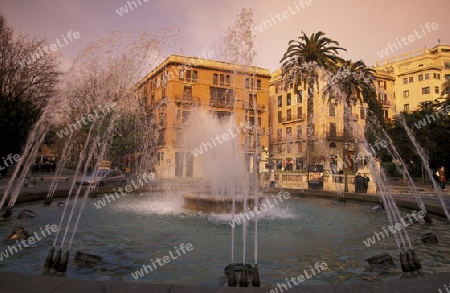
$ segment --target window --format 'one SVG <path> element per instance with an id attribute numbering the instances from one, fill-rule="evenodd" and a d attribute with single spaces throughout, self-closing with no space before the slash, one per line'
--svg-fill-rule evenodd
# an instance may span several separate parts
<path id="1" fill-rule="evenodd" d="M 225 80 L 226 85 L 229 86 L 231 82 L 230 79 L 230 75 L 226 75 Z"/>
<path id="2" fill-rule="evenodd" d="M 189 81 L 190 83 L 191 79 L 191 70 L 187 70 L 186 73 L 186 81 Z"/>
<path id="3" fill-rule="evenodd" d="M 299 154 L 302 153 L 302 144 L 303 143 L 299 142 L 297 147 L 297 151 Z"/>
<path id="4" fill-rule="evenodd" d="M 423 81 L 423 74 L 419 74 L 421 75 L 418 75 L 418 81 Z"/>
<path id="5" fill-rule="evenodd" d="M 412 83 L 414 79 L 413 77 L 409 77 L 409 83 Z"/>
<path id="6" fill-rule="evenodd" d="M 435 86 L 434 88 L 434 92 L 437 94 L 439 94 L 440 93 L 439 88 L 439 86 Z"/>
<path id="7" fill-rule="evenodd" d="M 183 111 L 182 114 L 182 122 L 185 123 L 186 123 L 189 117 L 190 112 L 188 111 Z"/>
<path id="8" fill-rule="evenodd" d="M 183 95 L 183 100 L 190 101 L 192 101 L 192 87 L 190 86 L 184 86 Z"/>
<path id="9" fill-rule="evenodd" d="M 330 133 L 329 131 L 329 136 L 334 137 L 336 137 L 337 132 L 336 129 L 336 123 L 330 123 L 329 127 Z"/>
<path id="10" fill-rule="evenodd" d="M 450 69 L 450 62 L 444 62 L 444 68 L 446 69 Z"/>
<path id="11" fill-rule="evenodd" d="M 278 108 L 282 107 L 282 97 L 280 94 L 278 97 Z"/>
<path id="12" fill-rule="evenodd" d="M 249 103 L 249 108 L 253 109 L 255 104 L 256 106 L 257 104 L 257 95 L 255 94 L 249 94 L 249 100 L 247 101 L 249 101 L 248 105 Z"/>
<path id="13" fill-rule="evenodd" d="M 255 126 L 255 117 L 254 116 L 250 116 L 249 118 L 249 122 L 252 127 Z"/>
<path id="14" fill-rule="evenodd" d="M 366 109 L 364 107 L 360 107 L 360 119 L 365 119 Z"/>
<path id="15" fill-rule="evenodd" d="M 254 89 L 254 79 L 252 78 L 250 79 L 251 85 L 251 89 Z"/>
<path id="16" fill-rule="evenodd" d="M 224 85 L 224 80 L 225 82 L 224 75 L 223 74 L 220 74 L 220 85 Z"/>
<path id="17" fill-rule="evenodd" d="M 408 82 L 408 78 L 403 78 L 403 84 L 407 84 Z"/>
<path id="18" fill-rule="evenodd" d="M 301 140 L 302 136 L 302 128 L 301 126 L 297 126 L 297 140 Z"/>
<path id="19" fill-rule="evenodd" d="M 292 141 L 293 137 L 292 136 L 292 127 L 287 127 L 286 130 L 286 140 L 288 141 Z"/>
<path id="20" fill-rule="evenodd" d="M 302 112 L 302 106 L 298 106 L 297 109 L 297 119 L 302 119 L 302 115 L 303 117 Z"/>
<path id="21" fill-rule="evenodd" d="M 385 93 L 378 93 L 378 98 L 381 103 L 385 102 L 387 99 L 387 94 Z"/>
<path id="22" fill-rule="evenodd" d="M 210 101 L 211 105 L 232 106 L 234 103 L 234 91 L 231 89 L 215 87 L 210 87 Z"/>
<path id="23" fill-rule="evenodd" d="M 280 142 L 282 141 L 282 129 L 277 129 L 277 141 Z"/>
<path id="24" fill-rule="evenodd" d="M 247 78 L 245 80 L 245 88 L 248 89 L 249 89 L 250 84 L 250 80 L 251 79 Z"/>
<path id="25" fill-rule="evenodd" d="M 436 79 L 440 79 L 440 74 L 436 73 L 433 73 L 433 78 Z"/>
<path id="26" fill-rule="evenodd" d="M 445 80 L 450 80 L 450 74 L 445 74 Z"/>
<path id="27" fill-rule="evenodd" d="M 192 73 L 192 78 L 193 82 L 197 82 L 198 80 L 198 73 L 195 69 Z"/>
<path id="28" fill-rule="evenodd" d="M 334 103 L 330 103 L 329 106 L 329 115 L 330 117 L 334 117 L 335 115 L 336 109 L 336 105 Z"/>
<path id="29" fill-rule="evenodd" d="M 407 91 L 403 91 L 403 96 L 404 98 L 408 98 L 409 96 L 409 90 L 405 90 Z"/>
<path id="30" fill-rule="evenodd" d="M 257 81 L 257 90 L 261 90 L 261 81 L 259 78 Z"/>
<path id="31" fill-rule="evenodd" d="M 184 78 L 184 69 L 180 69 L 179 72 L 179 79 L 183 80 Z"/>
<path id="32" fill-rule="evenodd" d="M 292 116 L 291 115 L 291 109 L 288 109 L 286 113 L 286 117 L 287 121 L 291 121 Z"/>
<path id="33" fill-rule="evenodd" d="M 388 119 L 388 110 L 383 110 L 383 117 L 386 119 Z"/>
<path id="34" fill-rule="evenodd" d="M 213 74 L 213 84 L 216 85 L 218 84 L 218 74 Z"/>
<path id="35" fill-rule="evenodd" d="M 278 111 L 278 123 L 282 123 L 282 111 Z"/>
<path id="36" fill-rule="evenodd" d="M 302 103 L 302 92 L 300 89 L 297 93 L 297 103 Z"/>
<path id="37" fill-rule="evenodd" d="M 409 104 L 404 104 L 404 111 L 407 112 L 409 111 Z"/>
<path id="38" fill-rule="evenodd" d="M 430 75 L 431 74 L 427 73 L 425 75 L 425 80 L 430 79 Z"/>
<path id="39" fill-rule="evenodd" d="M 287 100 L 286 104 L 287 106 L 291 106 L 291 93 L 287 93 Z"/>
<path id="40" fill-rule="evenodd" d="M 422 94 L 429 94 L 430 92 L 430 87 L 423 87 L 422 90 Z"/>

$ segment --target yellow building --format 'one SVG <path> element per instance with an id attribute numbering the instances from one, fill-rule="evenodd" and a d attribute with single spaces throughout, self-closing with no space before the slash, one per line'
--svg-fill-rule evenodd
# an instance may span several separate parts
<path id="1" fill-rule="evenodd" d="M 149 167 L 155 171 L 157 177 L 202 177 L 203 175 L 197 159 L 192 154 L 189 150 L 182 148 L 180 140 L 185 122 L 200 109 L 205 109 L 212 112 L 219 119 L 235 114 L 237 121 L 244 121 L 256 126 L 257 135 L 240 133 L 239 138 L 245 154 L 247 170 L 253 172 L 253 153 L 262 153 L 269 147 L 269 138 L 267 134 L 269 126 L 269 96 L 268 92 L 270 75 L 268 70 L 256 67 L 239 65 L 199 58 L 175 55 L 171 55 L 147 75 L 138 85 L 140 95 L 145 101 L 150 121 L 154 121 L 156 137 L 153 153 L 154 157 L 154 166 Z M 264 171 L 265 164 L 261 159 L 259 171 Z"/>
<path id="2" fill-rule="evenodd" d="M 389 72 L 395 79 L 394 91 L 395 111 L 415 111 L 420 103 L 426 101 L 433 101 L 441 96 L 442 85 L 446 80 L 450 79 L 450 46 L 446 45 L 439 45 L 433 48 L 421 50 L 390 58 L 376 64 L 375 69 L 379 72 Z"/>
<path id="3" fill-rule="evenodd" d="M 375 87 L 378 100 L 381 105 L 383 109 L 383 116 L 386 122 L 391 119 L 395 116 L 394 108 L 396 104 L 395 86 L 395 82 L 396 78 L 392 73 L 385 70 L 377 70 L 374 74 L 375 78 Z"/>
<path id="4" fill-rule="evenodd" d="M 299 90 L 295 92 L 292 85 L 286 89 L 280 69 L 272 74 L 269 87 L 271 103 L 271 118 L 273 159 L 275 168 L 279 170 L 307 170 L 307 164 L 312 165 L 316 164 L 323 165 L 325 170 L 335 172 L 344 168 L 348 171 L 356 171 L 359 167 L 357 157 L 364 133 L 365 118 L 367 103 L 359 103 L 351 108 L 351 118 L 356 126 L 347 130 L 349 144 L 345 153 L 344 149 L 343 106 L 334 102 L 330 103 L 322 97 L 321 89 L 325 83 L 319 83 L 319 89 L 315 85 L 314 94 L 314 130 L 310 145 L 307 146 L 306 118 L 307 112 L 307 92 L 303 89 L 303 85 L 299 85 Z M 343 164 L 344 153 L 347 154 L 347 164 Z M 305 162 L 308 150 L 309 162 Z"/>

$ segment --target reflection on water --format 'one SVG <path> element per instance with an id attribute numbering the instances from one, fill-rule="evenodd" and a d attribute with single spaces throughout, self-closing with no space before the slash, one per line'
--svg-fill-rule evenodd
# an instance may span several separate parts
<path id="1" fill-rule="evenodd" d="M 89 199 L 72 246 L 71 259 L 77 250 L 100 255 L 105 261 L 94 268 L 80 268 L 70 261 L 66 276 L 72 278 L 99 280 L 219 286 L 219 279 L 230 259 L 231 228 L 229 224 L 230 215 L 208 215 L 183 211 L 181 197 L 168 201 L 166 194 L 153 195 L 128 195 L 100 209 L 96 209 L 93 204 L 96 199 Z M 388 223 L 386 213 L 370 210 L 370 205 L 359 203 L 336 204 L 327 199 L 293 198 L 258 216 L 259 252 L 259 265 L 262 285 L 277 284 L 292 276 L 297 276 L 317 262 L 325 262 L 328 266 L 327 270 L 304 282 L 310 284 L 336 284 L 409 278 L 414 276 L 402 273 L 399 264 L 399 256 L 393 235 L 367 248 L 362 242 Z M 446 244 L 450 239 L 447 221 L 435 218 L 432 227 L 421 223 L 408 226 L 408 231 L 423 268 L 422 273 L 426 275 L 441 272 L 450 272 L 450 253 Z M 44 261 L 53 240 L 53 236 L 41 240 L 30 247 L 0 261 L 0 270 L 40 275 Z M 0 223 L 0 232 L 3 238 L 9 233 L 13 226 L 20 225 L 31 233 L 48 224 L 58 224 L 63 208 L 57 206 L 43 207 L 41 203 L 25 205 L 39 215 L 34 219 L 16 219 L 16 215 L 24 206 L 17 206 L 11 220 Z M 193 244 L 193 250 L 135 281 L 130 274 L 159 257 L 163 257 L 183 243 Z M 370 267 L 364 259 L 386 251 L 393 256 L 398 268 L 382 271 Z M 437 234 L 440 242 L 436 245 L 420 243 L 420 235 L 431 230 Z M 253 228 L 250 223 L 248 234 L 247 260 L 252 264 L 253 248 Z M 241 233 L 236 233 L 237 248 L 242 246 Z M 0 251 L 7 249 L 8 242 L 2 241 Z M 235 259 L 242 259 L 238 251 Z"/>

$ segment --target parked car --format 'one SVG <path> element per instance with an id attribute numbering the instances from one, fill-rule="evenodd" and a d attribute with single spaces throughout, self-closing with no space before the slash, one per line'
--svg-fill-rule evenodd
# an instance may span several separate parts
<path id="1" fill-rule="evenodd" d="M 77 180 L 76 183 L 78 185 L 105 186 L 109 185 L 124 186 L 126 185 L 126 178 L 124 174 L 119 170 L 109 169 L 102 169 L 104 170 L 99 170 L 87 176 L 85 176 Z"/>

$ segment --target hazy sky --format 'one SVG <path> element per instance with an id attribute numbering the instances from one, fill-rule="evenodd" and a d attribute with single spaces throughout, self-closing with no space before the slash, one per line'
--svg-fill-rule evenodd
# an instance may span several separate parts
<path id="1" fill-rule="evenodd" d="M 440 38 L 442 44 L 450 45 L 450 0 L 413 1 L 409 0 L 342 0 L 338 1 L 326 0 L 238 0 L 217 1 L 213 0 L 146 0 L 133 0 L 139 6 L 130 10 L 126 0 L 0 0 L 0 10 L 9 25 L 13 27 L 16 33 L 21 33 L 38 38 L 45 38 L 49 43 L 64 42 L 62 35 L 66 35 L 68 31 L 79 31 L 80 37 L 57 50 L 63 55 L 66 68 L 81 49 L 91 42 L 104 36 L 110 31 L 147 32 L 151 35 L 162 31 L 167 28 L 179 28 L 180 44 L 183 54 L 193 56 L 201 55 L 204 50 L 217 52 L 226 28 L 231 25 L 242 8 L 252 8 L 254 13 L 254 22 L 263 29 L 257 34 L 255 48 L 257 54 L 255 64 L 273 71 L 279 68 L 279 61 L 286 49 L 288 41 L 297 38 L 303 31 L 308 34 L 321 30 L 325 32 L 327 37 L 337 40 L 348 51 L 341 54 L 345 58 L 355 60 L 362 59 L 368 65 L 374 65 L 376 61 L 382 60 L 377 53 L 391 44 L 388 57 L 437 45 Z M 124 6 L 128 6 L 129 11 L 121 16 L 115 11 Z M 425 26 L 427 22 L 437 24 L 437 28 L 427 30 Z M 413 33 L 412 42 L 406 39 Z M 397 43 L 397 49 L 391 45 Z"/>

